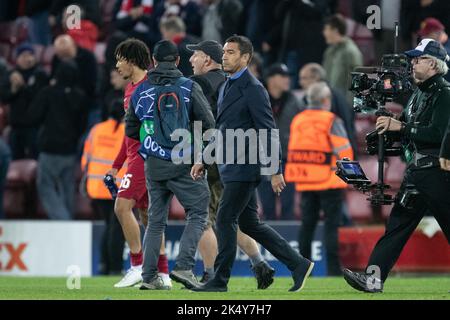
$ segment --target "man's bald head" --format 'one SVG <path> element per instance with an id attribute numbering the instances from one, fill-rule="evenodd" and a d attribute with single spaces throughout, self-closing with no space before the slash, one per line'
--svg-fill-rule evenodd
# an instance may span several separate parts
<path id="1" fill-rule="evenodd" d="M 326 73 L 324 69 L 320 64 L 314 63 L 308 63 L 302 67 L 299 73 L 299 83 L 301 87 L 305 90 L 307 90 L 311 85 L 320 81 L 325 81 L 326 79 Z"/>
<path id="2" fill-rule="evenodd" d="M 75 42 L 71 36 L 67 35 L 60 35 L 54 40 L 55 54 L 62 60 L 66 60 L 75 58 L 77 51 L 77 47 Z"/>

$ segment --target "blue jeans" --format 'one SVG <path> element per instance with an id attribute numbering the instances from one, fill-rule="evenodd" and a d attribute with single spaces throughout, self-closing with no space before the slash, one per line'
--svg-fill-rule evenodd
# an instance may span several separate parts
<path id="1" fill-rule="evenodd" d="M 49 218 L 55 220 L 71 220 L 73 216 L 74 197 L 75 189 L 75 168 L 77 164 L 76 155 L 59 155 L 41 152 L 38 158 L 37 179 L 37 183 L 38 193 L 42 204 Z"/>

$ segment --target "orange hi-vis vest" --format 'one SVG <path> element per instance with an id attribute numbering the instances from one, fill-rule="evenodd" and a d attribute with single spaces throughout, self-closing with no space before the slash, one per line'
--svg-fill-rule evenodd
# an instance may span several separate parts
<path id="1" fill-rule="evenodd" d="M 94 126 L 91 130 L 88 137 L 85 142 L 81 163 L 81 169 L 87 176 L 86 186 L 89 197 L 93 199 L 111 199 L 110 193 L 103 182 L 104 177 L 107 171 L 112 168 L 112 165 L 121 148 L 125 133 L 125 126 L 122 122 L 116 129 L 117 123 L 114 119 L 109 119 Z M 116 182 L 118 186 L 126 170 L 126 165 L 117 173 Z"/>
<path id="2" fill-rule="evenodd" d="M 353 152 L 341 119 L 331 112 L 323 110 L 308 109 L 295 116 L 291 124 L 288 152 L 285 174 L 286 181 L 296 183 L 296 191 L 315 191 L 333 189 L 346 188 L 346 184 L 335 174 L 336 168 L 336 161 L 345 157 L 353 159 Z"/>

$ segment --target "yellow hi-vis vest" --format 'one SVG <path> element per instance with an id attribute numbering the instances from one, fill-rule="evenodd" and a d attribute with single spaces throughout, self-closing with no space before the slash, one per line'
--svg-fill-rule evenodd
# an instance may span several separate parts
<path id="1" fill-rule="evenodd" d="M 87 176 L 87 181 L 86 183 L 88 196 L 93 199 L 111 199 L 110 193 L 103 182 L 104 177 L 107 171 L 112 168 L 112 165 L 121 148 L 125 133 L 125 127 L 122 122 L 117 128 L 117 123 L 114 119 L 109 119 L 94 126 L 91 130 L 88 137 L 85 142 L 84 146 L 83 155 L 81 161 L 81 169 Z M 126 170 L 126 166 L 125 166 L 117 173 L 116 182 L 118 186 Z"/>
<path id="2" fill-rule="evenodd" d="M 286 181 L 296 183 L 296 191 L 310 191 L 346 188 L 346 184 L 341 179 L 335 175 L 336 167 L 336 160 L 341 159 L 344 157 L 353 158 L 353 152 L 344 127 L 342 124 L 335 129 L 335 121 L 343 121 L 330 111 L 309 109 L 302 112 L 295 117 L 291 123 L 290 136 L 288 148 L 287 162 L 285 172 Z"/>

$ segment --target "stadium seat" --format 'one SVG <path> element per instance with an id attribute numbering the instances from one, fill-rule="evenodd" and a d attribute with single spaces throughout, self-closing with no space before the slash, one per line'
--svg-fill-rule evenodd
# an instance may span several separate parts
<path id="1" fill-rule="evenodd" d="M 16 160 L 11 162 L 8 171 L 6 181 L 4 196 L 4 210 L 7 217 L 15 219 L 20 218 L 27 218 L 34 217 L 36 212 L 37 202 L 36 177 L 37 169 L 37 161 L 32 159 L 25 159 L 21 160 Z"/>
<path id="2" fill-rule="evenodd" d="M 375 128 L 375 118 L 371 116 L 362 115 L 357 113 L 355 121 L 355 129 L 357 140 L 358 147 L 357 154 L 360 155 L 367 155 L 366 148 L 366 142 L 365 140 L 366 134 L 374 130 Z"/>
<path id="3" fill-rule="evenodd" d="M 169 219 L 172 220 L 184 220 L 185 218 L 185 210 L 175 196 L 172 199 L 169 209 Z"/>
<path id="4" fill-rule="evenodd" d="M 353 221 L 357 223 L 367 223 L 371 222 L 373 213 L 369 201 L 366 200 L 368 196 L 359 191 L 353 189 L 349 189 L 346 193 L 346 199 L 350 215 Z"/>
<path id="5" fill-rule="evenodd" d="M 390 185 L 392 189 L 393 190 L 397 190 L 399 189 L 405 173 L 406 165 L 401 159 L 400 157 L 389 157 L 388 160 L 385 171 L 385 177 L 386 183 Z"/>

